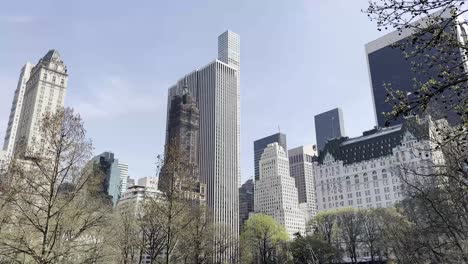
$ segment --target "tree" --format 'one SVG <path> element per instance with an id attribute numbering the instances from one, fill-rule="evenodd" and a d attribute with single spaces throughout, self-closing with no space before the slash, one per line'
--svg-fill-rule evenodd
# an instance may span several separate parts
<path id="1" fill-rule="evenodd" d="M 314 233 L 318 236 L 323 240 L 329 244 L 333 244 L 333 237 L 335 230 L 335 226 L 337 219 L 336 213 L 332 211 L 322 211 L 317 214 L 313 220 L 313 221 L 308 224 L 313 226 Z"/>
<path id="2" fill-rule="evenodd" d="M 117 247 L 117 259 L 118 263 L 129 264 L 142 263 L 142 255 L 144 251 L 144 247 L 145 243 L 143 238 L 137 217 L 132 213 L 125 211 L 115 211 L 114 216 L 113 228 L 112 230 L 115 236 L 115 240 L 111 241 L 112 244 Z"/>
<path id="3" fill-rule="evenodd" d="M 434 262 L 453 263 L 468 263 L 468 195 L 468 158 L 466 145 L 460 143 L 459 139 L 453 139 L 436 152 L 432 151 L 432 155 L 437 156 L 417 165 L 400 166 L 398 172 L 400 177 L 405 184 L 404 194 L 406 198 L 400 205 L 403 214 L 411 224 L 412 234 L 417 237 L 411 242 L 417 246 L 415 259 L 422 255 L 426 259 Z M 454 133 L 450 130 L 441 130 L 441 134 Z M 440 146 L 435 141 L 434 145 Z M 436 157 L 442 156 L 443 160 Z"/>
<path id="4" fill-rule="evenodd" d="M 468 124 L 468 113 L 467 109 L 468 103 L 468 75 L 466 74 L 467 56 L 468 49 L 465 29 L 460 26 L 462 15 L 468 11 L 464 7 L 464 0 L 430 0 L 426 1 L 414 0 L 372 0 L 365 11 L 372 21 L 376 21 L 378 30 L 393 28 L 398 30 L 400 34 L 404 31 L 409 31 L 413 34 L 404 41 L 397 42 L 394 47 L 402 50 L 407 59 L 411 61 L 414 70 L 420 77 L 414 81 L 413 91 L 409 94 L 404 92 L 409 87 L 392 87 L 389 83 L 387 101 L 394 105 L 393 111 L 387 114 L 387 118 L 390 119 L 413 113 L 425 113 L 433 107 L 444 111 L 440 115 L 445 116 L 456 113 L 461 119 L 460 133 L 451 134 L 451 138 L 464 138 Z M 460 40 L 456 33 L 457 27 L 462 33 L 464 40 Z M 448 19 L 436 11 L 443 11 L 450 14 Z M 427 16 L 431 16 L 421 22 L 416 22 L 419 18 Z"/>
<path id="5" fill-rule="evenodd" d="M 360 238 L 362 233 L 363 221 L 363 217 L 360 211 L 350 208 L 346 208 L 337 211 L 337 225 L 340 231 L 341 237 L 349 256 L 353 264 L 358 262 L 357 256 L 357 251 L 360 244 Z"/>
<path id="6" fill-rule="evenodd" d="M 163 160 L 160 161 L 160 175 L 162 195 L 155 204 L 158 211 L 163 216 L 162 223 L 166 237 L 164 241 L 165 264 L 176 262 L 181 254 L 173 254 L 183 234 L 190 226 L 193 221 L 198 221 L 202 214 L 197 213 L 193 214 L 201 203 L 200 186 L 198 177 L 197 166 L 190 161 L 190 157 L 184 153 L 180 139 L 177 137 L 170 140 L 169 144 L 166 148 L 166 154 Z"/>
<path id="7" fill-rule="evenodd" d="M 140 236 L 142 237 L 142 246 L 141 255 L 146 254 L 148 257 L 151 264 L 157 263 L 158 258 L 162 256 L 166 245 L 166 230 L 165 232 L 166 225 L 164 211 L 165 213 L 165 205 L 160 199 L 160 197 L 154 196 L 146 196 L 141 207 L 141 211 L 137 213 L 138 217 L 137 221 L 140 232 Z"/>
<path id="8" fill-rule="evenodd" d="M 322 239 L 317 236 L 306 236 L 304 237 L 299 234 L 295 238 L 290 247 L 293 258 L 295 264 L 320 264 L 333 263 L 339 253 L 336 248 Z"/>
<path id="9" fill-rule="evenodd" d="M 261 214 L 255 214 L 246 221 L 244 225 L 244 229 L 241 235 L 241 243 L 244 247 L 243 252 L 243 263 L 258 263 L 262 264 L 277 263 L 278 253 L 281 249 L 281 247 L 288 239 L 288 235 L 284 227 L 278 224 L 272 217 Z"/>
<path id="10" fill-rule="evenodd" d="M 8 169 L 6 184 L 13 196 L 5 202 L 9 215 L 4 220 L 3 227 L 0 232 L 0 256 L 4 261 L 45 264 L 54 263 L 98 263 L 103 257 L 104 241 L 106 237 L 104 228 L 110 208 L 103 206 L 103 201 L 90 194 L 85 188 L 87 182 L 94 177 L 93 172 L 84 166 L 90 157 L 92 148 L 90 141 L 86 139 L 86 135 L 81 118 L 68 108 L 58 110 L 55 114 L 49 113 L 45 114 L 40 123 L 36 139 L 14 158 Z"/>
<path id="11" fill-rule="evenodd" d="M 210 220 L 206 217 L 206 210 L 205 206 L 194 206 L 191 211 L 193 217 L 192 220 L 183 233 L 182 238 L 177 251 L 180 255 L 181 263 L 202 264 L 211 262 L 211 258 L 213 255 L 214 250 L 213 243 L 214 230 Z"/>
<path id="12" fill-rule="evenodd" d="M 385 257 L 385 249 L 383 245 L 383 238 L 382 231 L 383 227 L 380 215 L 384 214 L 385 209 L 368 209 L 366 210 L 361 210 L 357 213 L 362 215 L 362 223 L 363 221 L 362 229 L 361 240 L 368 250 L 371 258 L 371 263 L 375 263 L 375 261 L 383 261 Z"/>

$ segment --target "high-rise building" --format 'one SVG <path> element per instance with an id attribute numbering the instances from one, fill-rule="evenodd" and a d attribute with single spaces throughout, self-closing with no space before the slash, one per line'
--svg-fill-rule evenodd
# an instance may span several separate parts
<path id="1" fill-rule="evenodd" d="M 467 60 L 462 58 L 464 55 L 461 49 L 457 48 L 450 52 L 441 53 L 440 49 L 434 48 L 426 49 L 422 55 L 407 58 L 405 53 L 398 47 L 402 45 L 407 47 L 407 52 L 411 53 L 417 45 L 421 46 L 421 44 L 412 44 L 414 31 L 412 27 L 401 31 L 396 30 L 365 45 L 369 76 L 375 115 L 376 125 L 380 127 L 387 125 L 396 125 L 402 123 L 404 118 L 400 117 L 396 120 L 387 120 L 383 113 L 388 113 L 392 111 L 393 107 L 392 102 L 386 102 L 388 92 L 386 88 L 400 90 L 410 98 L 415 94 L 411 93 L 420 88 L 415 87 L 414 79 L 422 83 L 426 82 L 430 79 L 441 80 L 438 76 L 440 70 L 439 66 L 432 68 L 430 63 L 425 63 L 421 60 L 421 56 L 438 58 L 447 58 L 447 63 L 458 61 L 462 62 Z M 414 22 L 423 25 L 429 21 L 434 17 L 441 17 L 440 23 L 444 28 L 446 33 L 450 32 L 454 34 L 456 38 L 464 43 L 468 43 L 467 37 L 468 25 L 463 21 L 454 21 L 448 8 Z M 442 108 L 435 105 L 431 108 L 435 110 L 424 114 L 431 114 L 437 119 L 445 114 L 447 114 L 449 123 L 454 124 L 460 119 L 454 111 L 447 112 Z M 413 69 L 414 65 L 419 65 L 417 70 Z M 454 72 L 457 68 L 450 66 Z M 423 114 L 416 112 L 412 114 Z M 461 20 L 458 16 L 456 20 Z M 444 94 L 446 97 L 450 94 Z M 424 65 L 428 66 L 426 69 Z"/>
<path id="2" fill-rule="evenodd" d="M 32 68 L 35 66 L 28 62 L 22 67 L 16 90 L 14 96 L 10 112 L 9 119 L 5 136 L 3 148 L 7 157 L 11 157 L 13 155 L 13 151 L 20 119 L 26 86 L 30 76 Z"/>
<path id="3" fill-rule="evenodd" d="M 237 107 L 237 139 L 238 145 L 237 149 L 238 171 L 238 181 L 239 187 L 241 182 L 240 155 L 240 124 L 241 126 L 240 117 L 240 54 L 240 36 L 237 34 L 229 30 L 228 30 L 221 34 L 218 38 L 218 60 L 222 61 L 237 70 L 237 98 L 238 102 Z"/>
<path id="4" fill-rule="evenodd" d="M 118 163 L 119 171 L 120 175 L 121 189 L 121 196 L 125 193 L 127 189 L 127 185 L 129 177 L 128 170 L 128 164 L 120 163 Z"/>
<path id="5" fill-rule="evenodd" d="M 307 221 L 312 218 L 316 215 L 316 208 L 315 185 L 315 171 L 314 162 L 318 161 L 317 153 L 315 145 L 307 145 L 292 149 L 288 151 L 290 172 L 291 177 L 295 179 L 295 185 L 297 189 L 298 195 L 298 200 L 300 204 L 305 203 L 307 204 L 306 208 L 307 214 L 306 219 Z"/>
<path id="6" fill-rule="evenodd" d="M 114 158 L 114 153 L 110 152 L 105 152 L 91 159 L 91 164 L 95 173 L 91 174 L 97 177 L 97 179 L 91 179 L 88 181 L 90 185 L 96 185 L 90 187 L 93 189 L 99 194 L 111 201 L 113 206 L 117 206 L 116 205 L 121 196 L 121 178 L 119 165 L 118 160 Z"/>
<path id="7" fill-rule="evenodd" d="M 219 59 L 224 59 L 222 50 L 218 51 L 220 58 L 199 69 L 188 74 L 169 89 L 168 106 L 168 117 L 171 112 L 171 101 L 174 96 L 183 94 L 184 87 L 188 87 L 188 90 L 193 97 L 199 110 L 198 165 L 201 183 L 206 185 L 206 203 L 212 219 L 216 227 L 214 238 L 221 241 L 215 245 L 230 245 L 224 253 L 215 255 L 215 262 L 235 262 L 238 257 L 237 245 L 239 230 L 239 208 L 238 197 L 239 175 L 239 124 L 240 120 L 239 111 L 239 65 L 234 63 L 236 56 L 229 56 L 229 50 L 231 54 L 239 53 L 239 37 L 234 38 L 235 33 L 228 31 L 228 42 L 218 46 L 228 51 L 228 64 Z M 220 249 L 214 248 L 217 253 Z"/>
<path id="8" fill-rule="evenodd" d="M 254 141 L 254 162 L 255 176 L 255 180 L 258 180 L 259 178 L 260 173 L 259 168 L 259 161 L 263 152 L 267 147 L 269 144 L 277 142 L 283 149 L 287 150 L 287 146 L 286 135 L 282 133 L 277 133 L 272 135 L 271 135 L 261 139 Z"/>
<path id="9" fill-rule="evenodd" d="M 260 172 L 259 180 L 255 181 L 254 204 L 255 213 L 260 213 L 268 215 L 272 217 L 281 225 L 285 227 L 290 237 L 293 238 L 293 235 L 298 232 L 304 234 L 305 232 L 305 219 L 303 210 L 299 209 L 298 194 L 294 179 L 290 176 L 288 155 L 284 149 L 276 142 L 267 146 L 262 155 L 259 162 Z"/>
<path id="10" fill-rule="evenodd" d="M 315 123 L 316 140 L 318 151 L 319 152 L 323 149 L 328 140 L 336 138 L 344 137 L 345 135 L 343 116 L 342 110 L 339 107 L 334 109 L 330 110 L 317 115 L 314 117 Z"/>
<path id="11" fill-rule="evenodd" d="M 21 86 L 18 92 L 18 100 L 21 99 L 21 89 L 24 89 L 24 94 L 22 102 L 22 109 L 19 117 L 19 121 L 16 134 L 15 144 L 13 152 L 23 153 L 31 148 L 34 142 L 40 141 L 40 134 L 38 133 L 41 117 L 48 112 L 53 112 L 63 107 L 67 86 L 68 75 L 66 66 L 61 59 L 60 54 L 55 50 L 51 50 L 30 70 L 30 75 L 26 83 L 26 87 Z M 27 64 L 24 69 L 25 69 L 23 77 L 27 75 L 30 66 Z M 10 137 L 13 130 L 13 128 L 10 132 Z"/>
<path id="12" fill-rule="evenodd" d="M 253 212 L 254 210 L 254 183 L 252 179 L 248 179 L 239 189 L 239 221 L 240 229 L 238 230 L 242 231 L 242 228 L 245 221 L 249 218 L 249 214 Z"/>
<path id="13" fill-rule="evenodd" d="M 144 200 L 150 198 L 154 198 L 158 199 L 162 197 L 162 193 L 157 189 L 158 183 L 158 179 L 155 177 L 145 177 L 138 179 L 138 184 L 134 185 L 128 187 L 128 189 L 120 198 L 117 205 L 117 209 L 121 212 L 131 213 L 137 216 L 140 212 L 141 206 Z"/>
<path id="14" fill-rule="evenodd" d="M 320 155 L 316 170 L 316 194 L 318 211 L 322 211 L 346 207 L 365 208 L 376 208 L 392 206 L 403 198 L 402 194 L 404 185 L 399 176 L 399 169 L 409 166 L 413 168 L 428 168 L 428 164 L 437 164 L 444 160 L 439 151 L 434 151 L 431 146 L 434 127 L 433 121 L 429 118 L 420 120 L 413 117 L 402 124 L 383 128 L 379 128 L 364 132 L 362 136 L 354 138 L 342 138 L 329 141 Z"/>
<path id="15" fill-rule="evenodd" d="M 191 95 L 186 80 L 184 80 L 183 92 L 182 96 L 176 95 L 171 98 L 170 109 L 168 115 L 165 152 L 165 163 L 159 176 L 159 190 L 165 191 L 167 184 L 171 182 L 172 172 L 167 170 L 166 164 L 170 164 L 174 162 L 180 163 L 187 170 L 184 176 L 190 185 L 194 185 L 200 182 L 200 178 L 198 166 L 199 126 L 200 113 L 193 97 Z M 189 188 L 196 187 L 190 186 Z"/>

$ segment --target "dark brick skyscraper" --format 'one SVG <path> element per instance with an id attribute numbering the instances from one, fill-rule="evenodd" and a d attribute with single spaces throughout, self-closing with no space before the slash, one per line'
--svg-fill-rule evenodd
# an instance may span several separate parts
<path id="1" fill-rule="evenodd" d="M 199 111 L 195 101 L 189 92 L 186 82 L 183 89 L 183 94 L 180 96 L 177 95 L 172 98 L 170 103 L 171 105 L 168 117 L 168 122 L 166 138 L 165 157 L 166 157 L 165 166 L 171 162 L 180 162 L 182 166 L 189 168 L 188 176 L 192 177 L 192 180 L 199 182 L 198 156 Z M 164 167 L 163 167 L 159 182 L 159 189 L 164 190 L 164 185 L 168 183 Z M 177 154 L 172 156 L 169 152 L 175 153 Z"/>

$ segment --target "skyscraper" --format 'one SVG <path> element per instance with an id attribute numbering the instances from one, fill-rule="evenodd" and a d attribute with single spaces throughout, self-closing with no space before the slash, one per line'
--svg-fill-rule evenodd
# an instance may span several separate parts
<path id="1" fill-rule="evenodd" d="M 168 129 L 169 127 L 169 114 L 171 110 L 171 103 L 174 96 L 183 94 L 184 87 L 187 87 L 194 99 L 199 110 L 198 165 L 201 183 L 206 184 L 206 201 L 209 212 L 216 227 L 214 237 L 217 241 L 216 245 L 230 245 L 224 253 L 215 256 L 215 261 L 224 262 L 232 262 L 237 259 L 237 246 L 239 227 L 239 205 L 238 201 L 239 195 L 238 191 L 239 181 L 239 124 L 240 120 L 239 111 L 239 62 L 234 55 L 239 54 L 239 36 L 231 31 L 227 31 L 220 36 L 218 50 L 219 59 L 212 62 L 207 65 L 188 74 L 169 89 L 168 106 Z M 227 63 L 220 60 L 227 60 Z M 227 42 L 222 41 L 227 38 Z M 218 251 L 218 247 L 213 250 Z"/>
<path id="2" fill-rule="evenodd" d="M 229 30 L 228 30 L 221 34 L 218 38 L 218 60 L 222 61 L 237 70 L 237 102 L 238 100 L 237 109 L 237 139 L 238 147 L 237 145 L 238 175 L 238 181 L 239 187 L 241 182 L 240 155 L 240 123 L 241 125 L 240 118 L 240 36 L 237 34 Z"/>
<path id="3" fill-rule="evenodd" d="M 170 109 L 168 114 L 166 140 L 165 153 L 165 163 L 159 176 L 159 189 L 163 191 L 166 190 L 167 184 L 171 182 L 172 176 L 172 171 L 167 171 L 167 164 L 174 162 L 180 163 L 183 167 L 188 169 L 186 172 L 187 175 L 183 175 L 190 184 L 195 184 L 200 182 L 200 178 L 198 166 L 199 126 L 200 113 L 194 99 L 191 95 L 186 80 L 184 80 L 182 95 L 176 95 L 172 97 L 170 104 Z"/>
<path id="4" fill-rule="evenodd" d="M 408 28 L 401 31 L 393 31 L 365 45 L 366 55 L 373 102 L 376 125 L 380 127 L 387 125 L 394 125 L 402 123 L 405 119 L 401 116 L 396 120 L 387 120 L 383 113 L 391 112 L 393 108 L 393 104 L 386 102 L 387 94 L 387 87 L 392 89 L 401 90 L 411 99 L 415 90 L 419 89 L 419 85 L 415 86 L 415 80 L 422 83 L 426 82 L 430 79 L 441 80 L 438 75 L 441 66 L 449 66 L 454 75 L 456 71 L 456 67 L 450 66 L 450 63 L 466 61 L 461 49 L 457 48 L 450 52 L 446 50 L 442 53 L 438 48 L 428 48 L 419 56 L 411 56 L 407 58 L 404 52 L 398 46 L 402 46 L 408 47 L 406 51 L 410 53 L 417 47 L 424 44 L 413 44 L 413 40 L 414 28 Z M 468 26 L 464 21 L 454 21 L 448 8 L 414 22 L 423 25 L 429 21 L 431 21 L 431 17 L 440 17 L 442 25 L 445 31 L 453 33 L 455 38 L 466 43 L 468 42 L 467 36 Z M 457 123 L 459 119 L 455 111 L 446 112 L 443 107 L 434 106 L 434 111 L 428 113 L 437 119 L 445 114 L 448 114 L 447 120 L 452 124 Z M 421 61 L 421 57 L 429 58 L 434 57 L 446 62 L 447 65 L 443 65 L 431 67 L 430 63 L 425 63 Z M 420 65 L 417 70 L 413 69 L 414 65 Z M 449 98 L 449 94 L 444 92 L 443 96 Z M 423 116 L 427 113 L 415 113 L 412 114 L 422 114 Z M 457 16 L 457 20 L 461 18 Z"/>
<path id="5" fill-rule="evenodd" d="M 254 204 L 255 212 L 265 214 L 271 216 L 280 224 L 285 227 L 291 239 L 296 232 L 305 233 L 305 219 L 304 212 L 299 207 L 297 190 L 294 179 L 290 176 L 288 155 L 284 149 L 276 142 L 267 146 L 262 155 L 259 162 L 260 172 L 259 180 L 255 181 Z"/>
<path id="6" fill-rule="evenodd" d="M 239 189 L 239 217 L 240 231 L 242 231 L 242 227 L 245 221 L 249 218 L 249 214 L 254 211 L 254 183 L 252 179 L 248 179 Z"/>
<path id="7" fill-rule="evenodd" d="M 323 149 L 326 143 L 329 139 L 344 137 L 345 135 L 343 116 L 342 110 L 340 108 L 336 108 L 320 114 L 319 114 L 314 117 L 315 123 L 316 140 L 317 146 L 319 152 Z"/>
<path id="8" fill-rule="evenodd" d="M 286 135 L 281 133 L 277 133 L 267 137 L 254 141 L 254 162 L 255 176 L 255 180 L 258 180 L 260 175 L 259 168 L 259 161 L 263 152 L 267 147 L 269 144 L 277 142 L 283 149 L 287 150 L 287 146 Z"/>
<path id="9" fill-rule="evenodd" d="M 119 165 L 118 160 L 114 158 L 114 153 L 110 152 L 105 152 L 95 157 L 90 161 L 90 165 L 93 166 L 94 173 L 92 175 L 97 177 L 96 179 L 92 179 L 88 180 L 89 184 L 95 186 L 91 186 L 92 189 L 96 190 L 97 193 L 107 198 L 111 202 L 114 207 L 117 203 L 121 196 L 121 178 Z"/>
<path id="10" fill-rule="evenodd" d="M 290 172 L 291 177 L 295 179 L 295 185 L 297 189 L 298 195 L 298 199 L 299 203 L 307 203 L 307 220 L 313 218 L 316 214 L 315 180 L 315 171 L 314 164 L 318 159 L 317 155 L 316 146 L 312 145 L 307 145 L 292 149 L 288 151 L 289 156 L 289 160 Z"/>
<path id="11" fill-rule="evenodd" d="M 6 153 L 5 152 L 6 157 L 12 156 L 15 142 L 18 128 L 18 124 L 21 116 L 21 112 L 27 83 L 29 79 L 33 65 L 31 63 L 27 62 L 22 68 L 13 100 L 9 117 L 9 121 L 8 123 L 4 141 L 3 149 Z"/>
<path id="12" fill-rule="evenodd" d="M 23 153 L 31 147 L 33 143 L 40 140 L 38 131 L 42 115 L 48 112 L 54 112 L 63 106 L 66 92 L 68 79 L 67 68 L 61 59 L 60 54 L 55 50 L 51 50 L 30 70 L 30 76 L 26 83 L 19 122 L 16 135 L 15 144 L 13 152 Z M 24 69 L 25 69 L 23 77 L 27 75 L 28 70 L 30 66 L 27 64 Z M 19 94 L 23 88 L 22 85 Z M 19 95 L 18 100 L 22 97 Z"/>
<path id="13" fill-rule="evenodd" d="M 126 192 L 127 188 L 127 184 L 129 176 L 128 171 L 128 164 L 120 163 L 118 163 L 119 171 L 120 175 L 121 189 L 121 196 Z"/>

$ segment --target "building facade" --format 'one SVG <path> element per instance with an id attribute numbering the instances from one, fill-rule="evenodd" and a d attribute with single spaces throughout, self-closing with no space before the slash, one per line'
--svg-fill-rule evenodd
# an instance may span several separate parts
<path id="1" fill-rule="evenodd" d="M 409 54 L 417 47 L 425 44 L 418 43 L 412 44 L 414 31 L 411 28 L 400 31 L 396 30 L 365 45 L 366 55 L 374 109 L 376 125 L 382 127 L 388 125 L 395 125 L 403 122 L 404 118 L 400 117 L 396 120 L 387 120 L 383 113 L 391 112 L 394 104 L 386 102 L 388 92 L 387 88 L 399 90 L 408 95 L 410 100 L 417 88 L 415 80 L 419 83 L 426 83 L 429 79 L 442 80 L 438 76 L 440 67 L 431 67 L 431 63 L 423 62 L 421 57 L 423 56 L 439 58 L 442 62 L 447 60 L 447 65 L 439 65 L 442 66 L 448 66 L 455 75 L 456 68 L 448 64 L 457 61 L 460 62 L 466 62 L 460 49 L 456 49 L 452 52 L 441 53 L 437 48 L 426 49 L 421 56 L 412 56 L 408 58 L 399 47 L 404 46 Z M 449 9 L 440 11 L 414 22 L 423 25 L 435 17 L 441 18 L 441 25 L 446 28 L 446 32 L 452 31 L 453 37 L 464 43 L 468 43 L 467 38 L 468 25 L 463 21 L 453 21 L 452 16 Z M 446 112 L 443 107 L 433 106 L 428 108 L 429 113 L 421 113 L 415 112 L 412 114 L 424 115 L 429 114 L 437 118 L 441 118 L 447 115 L 447 119 L 451 125 L 458 122 L 459 118 L 454 110 Z M 443 96 L 450 97 L 449 92 L 444 92 Z M 414 65 L 419 65 L 418 69 L 414 69 Z M 466 68 L 461 70 L 466 72 Z M 430 111 L 431 107 L 435 111 Z M 459 16 L 456 20 L 460 20 Z"/>
<path id="2" fill-rule="evenodd" d="M 13 153 L 14 146 L 17 134 L 18 127 L 21 115 L 22 107 L 27 83 L 30 77 L 31 71 L 34 65 L 28 62 L 22 67 L 16 90 L 14 96 L 10 112 L 9 119 L 5 136 L 3 148 L 7 157 L 12 157 Z"/>
<path id="3" fill-rule="evenodd" d="M 283 149 L 287 150 L 287 144 L 286 135 L 282 133 L 278 133 L 271 135 L 261 139 L 254 141 L 254 158 L 255 180 L 258 180 L 260 175 L 259 166 L 259 162 L 264 150 L 266 149 L 268 145 L 275 142 L 279 144 Z"/>
<path id="4" fill-rule="evenodd" d="M 336 108 L 320 114 L 319 114 L 314 117 L 315 125 L 316 140 L 317 146 L 319 152 L 323 149 L 328 140 L 336 138 L 344 137 L 345 135 L 343 115 L 341 108 Z"/>
<path id="5" fill-rule="evenodd" d="M 329 142 L 320 156 L 316 168 L 316 191 L 318 211 L 332 210 L 345 207 L 366 208 L 376 208 L 393 206 L 398 201 L 402 200 L 404 185 L 399 177 L 401 168 L 407 166 L 417 166 L 424 167 L 429 162 L 440 162 L 442 154 L 434 152 L 431 143 L 431 129 L 433 129 L 433 121 L 429 118 L 422 120 L 418 118 L 413 118 L 405 123 L 385 128 L 379 128 L 364 132 L 362 137 L 336 139 Z"/>
<path id="6" fill-rule="evenodd" d="M 250 213 L 254 212 L 254 183 L 252 179 L 248 179 L 239 189 L 239 229 L 241 233 L 244 222 L 248 220 L 249 216 Z"/>
<path id="7" fill-rule="evenodd" d="M 237 139 L 238 147 L 237 145 L 238 175 L 238 185 L 240 186 L 241 181 L 240 154 L 240 124 L 241 126 L 240 117 L 240 78 L 240 36 L 236 33 L 228 30 L 221 34 L 218 38 L 218 60 L 222 61 L 233 68 L 237 70 L 237 134 Z"/>
<path id="8" fill-rule="evenodd" d="M 305 233 L 305 224 L 304 211 L 299 208 L 298 195 L 294 179 L 290 176 L 288 155 L 284 149 L 277 143 L 272 143 L 267 146 L 262 155 L 259 163 L 260 169 L 260 175 L 259 180 L 255 182 L 254 203 L 255 213 L 259 213 L 271 216 L 281 225 L 284 226 L 291 239 L 296 232 Z"/>
<path id="9" fill-rule="evenodd" d="M 43 115 L 48 112 L 52 113 L 64 106 L 64 99 L 66 94 L 68 77 L 67 68 L 61 59 L 60 54 L 55 50 L 50 50 L 31 70 L 25 87 L 20 116 L 16 134 L 15 143 L 13 152 L 24 153 L 28 150 L 33 150 L 34 143 L 40 141 L 39 134 L 40 121 Z M 25 74 L 27 71 L 29 66 L 25 66 Z M 19 94 L 18 100 L 22 97 Z"/>
<path id="10" fill-rule="evenodd" d="M 118 201 L 121 196 L 121 178 L 119 164 L 118 160 L 114 157 L 114 153 L 110 152 L 105 152 L 91 159 L 91 164 L 93 167 L 93 176 L 98 178 L 90 182 L 90 184 L 94 184 L 93 188 L 99 193 L 111 202 L 113 206 L 116 206 Z"/>
<path id="11" fill-rule="evenodd" d="M 200 113 L 198 144 L 198 166 L 201 183 L 206 186 L 206 203 L 212 220 L 217 227 L 214 235 L 215 239 L 223 240 L 221 244 L 229 244 L 228 249 L 222 254 L 216 256 L 214 261 L 234 262 L 238 259 L 237 245 L 239 230 L 239 203 L 238 198 L 239 175 L 239 124 L 240 120 L 239 111 L 239 65 L 234 65 L 232 61 L 224 62 L 220 60 L 215 60 L 204 67 L 188 74 L 169 89 L 168 106 L 168 116 L 171 111 L 171 101 L 174 96 L 183 94 L 184 87 L 187 86 L 196 103 Z M 239 50 L 238 41 L 228 41 L 226 45 L 233 55 L 234 50 Z M 236 33 L 230 32 L 231 38 Z M 218 55 L 224 54 L 220 49 Z M 226 59 L 220 55 L 220 59 Z"/>
<path id="12" fill-rule="evenodd" d="M 316 213 L 315 181 L 315 168 L 314 164 L 318 159 L 315 145 L 307 145 L 295 148 L 288 151 L 290 172 L 290 176 L 294 179 L 298 194 L 298 202 L 301 204 L 306 203 L 306 222 L 315 217 Z"/>
<path id="13" fill-rule="evenodd" d="M 121 196 L 126 192 L 128 180 L 129 179 L 128 168 L 128 164 L 120 163 L 118 163 L 119 171 L 120 175 L 120 179 L 121 185 L 120 183 L 121 189 Z"/>
<path id="14" fill-rule="evenodd" d="M 117 209 L 120 211 L 130 212 L 135 215 L 139 214 L 140 207 L 145 198 L 151 197 L 154 198 L 161 197 L 162 193 L 158 189 L 158 178 L 154 177 L 145 177 L 137 179 L 137 184 L 128 187 L 128 188 L 120 198 L 117 204 Z"/>
<path id="15" fill-rule="evenodd" d="M 193 185 L 187 187 L 192 188 L 200 183 L 198 152 L 199 142 L 199 127 L 200 113 L 194 99 L 191 95 L 186 80 L 184 80 L 182 95 L 176 95 L 172 97 L 170 104 L 170 110 L 168 116 L 164 165 L 159 176 L 159 189 L 164 191 L 173 177 L 173 172 L 169 168 L 174 162 L 179 163 L 185 170 L 179 172 L 184 179 L 188 185 Z"/>

